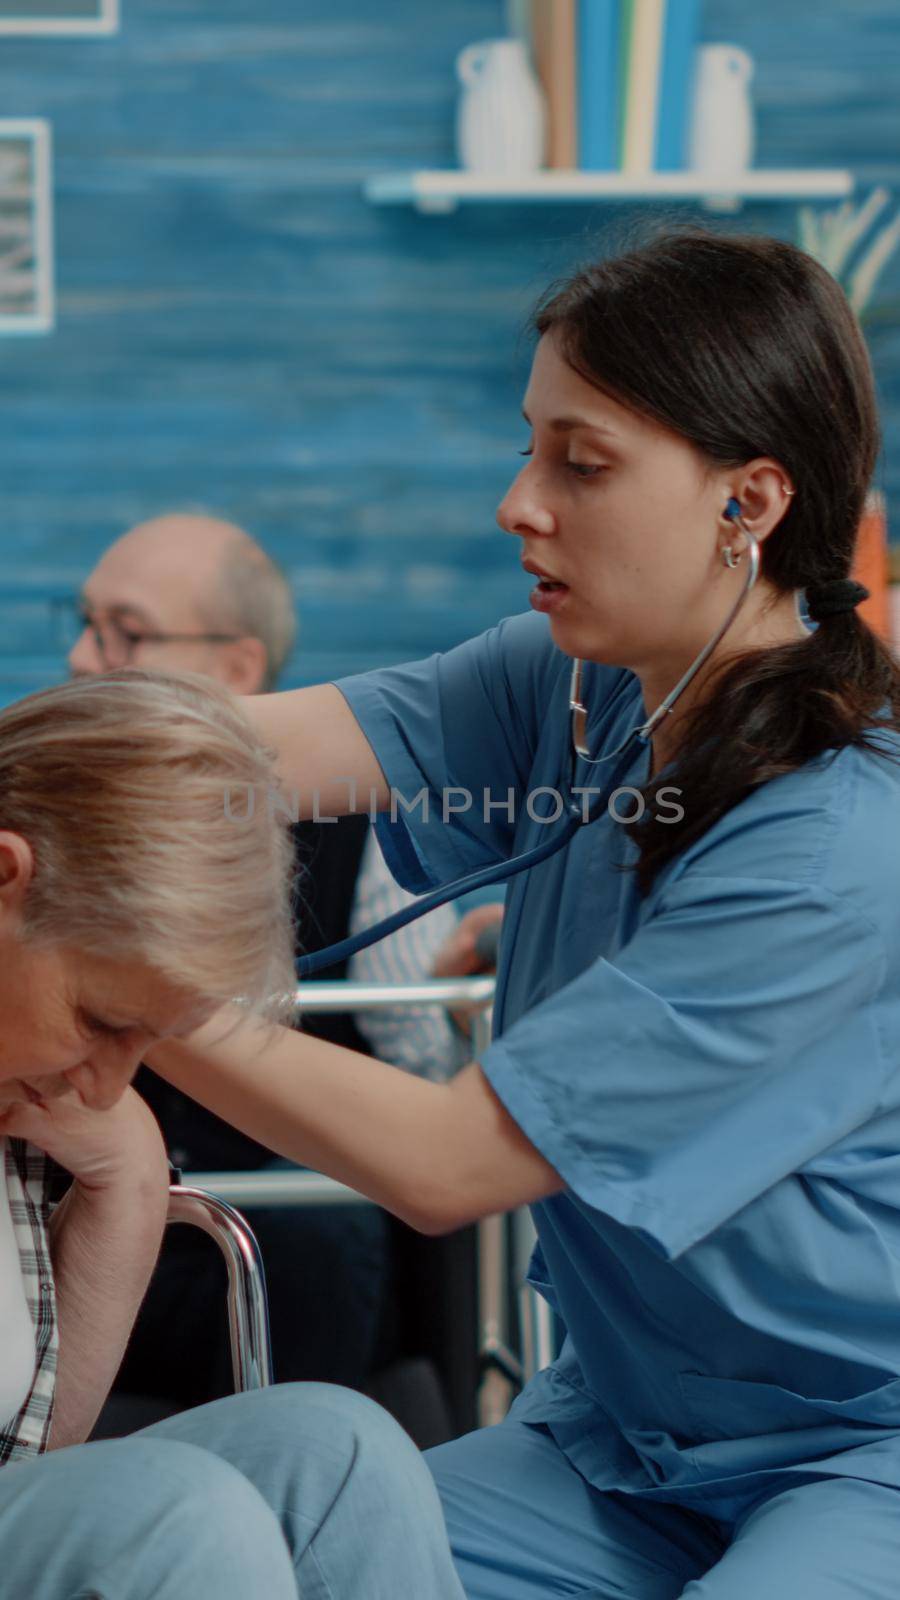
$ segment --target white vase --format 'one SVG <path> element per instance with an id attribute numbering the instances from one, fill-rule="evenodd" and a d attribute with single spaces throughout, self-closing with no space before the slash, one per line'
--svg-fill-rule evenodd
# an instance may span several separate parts
<path id="1" fill-rule="evenodd" d="M 469 170 L 502 174 L 524 173 L 539 169 L 544 162 L 546 117 L 543 93 L 521 39 L 499 39 L 480 42 L 466 47 L 458 56 L 456 66 L 461 89 L 457 113 L 457 153 L 460 166 Z"/>
<path id="2" fill-rule="evenodd" d="M 754 64 L 751 56 L 739 47 L 725 44 L 703 46 L 697 51 L 689 148 L 689 165 L 692 170 L 717 178 L 736 177 L 748 169 L 752 162 L 754 149 L 754 124 L 750 88 Z"/>

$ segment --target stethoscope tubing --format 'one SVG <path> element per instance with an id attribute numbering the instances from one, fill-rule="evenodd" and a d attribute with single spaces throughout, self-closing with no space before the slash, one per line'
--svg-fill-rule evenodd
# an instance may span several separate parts
<path id="1" fill-rule="evenodd" d="M 296 963 L 297 978 L 310 977 L 321 971 L 348 960 L 351 956 L 390 935 L 427 913 L 463 895 L 506 880 L 525 870 L 538 865 L 566 846 L 585 821 L 593 820 L 593 815 L 583 816 L 569 813 L 564 828 L 541 844 L 509 860 L 496 863 L 428 893 L 369 928 L 320 951 L 301 956 Z"/>
<path id="2" fill-rule="evenodd" d="M 581 701 L 583 662 L 574 660 L 569 694 L 573 726 L 565 825 L 541 844 L 506 861 L 498 862 L 425 894 L 373 926 L 324 949 L 301 956 L 296 963 L 297 979 L 307 978 L 350 959 L 353 955 L 390 935 L 433 910 L 461 896 L 507 880 L 540 864 L 566 847 L 578 830 L 601 817 L 632 759 L 632 748 L 636 743 L 646 746 L 659 723 L 667 716 L 734 621 L 756 581 L 760 562 L 759 544 L 743 523 L 738 512 L 730 515 L 747 540 L 749 560 L 744 585 L 728 615 L 663 702 L 645 722 L 631 730 L 617 749 L 600 758 L 591 758 L 583 741 L 587 712 Z M 576 756 L 594 767 L 620 758 L 614 774 L 600 798 L 595 798 L 587 811 L 576 803 L 573 796 Z"/>

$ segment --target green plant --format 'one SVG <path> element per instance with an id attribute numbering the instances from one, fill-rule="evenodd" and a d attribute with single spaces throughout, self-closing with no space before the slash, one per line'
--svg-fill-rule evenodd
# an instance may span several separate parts
<path id="1" fill-rule="evenodd" d="M 900 241 L 900 211 L 886 221 L 883 214 L 893 199 L 889 190 L 878 187 L 858 206 L 848 201 L 830 210 L 820 210 L 808 205 L 800 208 L 798 220 L 798 244 L 827 268 L 842 285 L 855 312 L 862 320 L 877 281 Z"/>

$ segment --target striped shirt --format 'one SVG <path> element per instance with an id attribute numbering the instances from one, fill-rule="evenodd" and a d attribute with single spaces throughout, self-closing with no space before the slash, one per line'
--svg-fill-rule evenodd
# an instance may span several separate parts
<path id="1" fill-rule="evenodd" d="M 6 1176 L 12 1222 L 18 1251 L 24 1288 L 36 1335 L 36 1365 L 29 1393 L 19 1412 L 6 1431 L 0 1433 L 0 1463 L 36 1457 L 47 1448 L 51 1424 L 58 1352 L 58 1329 L 48 1227 L 52 1207 L 49 1192 L 50 1161 L 42 1152 L 18 1139 L 5 1140 Z"/>
<path id="2" fill-rule="evenodd" d="M 401 1008 L 374 1009 L 357 1013 L 354 1020 L 376 1057 L 417 1075 L 436 1081 L 446 1080 L 471 1058 L 471 1044 L 459 1034 L 445 1008 L 433 1004 Z M 457 927 L 457 916 L 451 905 L 438 908 L 350 958 L 347 980 L 373 984 L 417 983 L 430 977 L 438 951 Z M 411 903 L 415 898 L 396 883 L 385 861 L 373 828 L 365 844 L 348 932 L 355 934 Z"/>

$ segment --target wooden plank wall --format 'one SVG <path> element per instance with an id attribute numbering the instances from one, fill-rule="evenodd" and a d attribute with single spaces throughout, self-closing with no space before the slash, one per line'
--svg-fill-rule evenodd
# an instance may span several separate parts
<path id="1" fill-rule="evenodd" d="M 0 362 L 3 509 L 0 524 L 0 702 L 61 675 L 45 596 L 74 586 L 108 542 L 131 523 L 169 508 L 200 505 L 245 523 L 288 568 L 301 612 L 301 639 L 287 681 L 300 682 L 445 647 L 526 602 L 513 544 L 494 527 L 493 510 L 525 439 L 517 416 L 528 352 L 516 339 L 528 306 L 546 281 L 594 248 L 610 213 L 581 207 L 477 207 L 443 219 L 365 205 L 360 186 L 372 170 L 453 163 L 454 55 L 466 43 L 502 30 L 502 0 L 381 0 L 123 0 L 123 30 L 110 40 L 3 40 L 0 56 L 0 116 L 46 116 L 54 125 L 59 323 L 53 336 L 5 341 Z M 900 27 L 896 0 L 707 0 L 704 35 L 745 44 L 756 56 L 760 164 L 854 166 L 864 186 L 881 179 L 900 187 L 895 119 Z M 870 333 L 885 410 L 887 447 L 881 475 L 899 529 L 900 270 L 895 262 L 881 284 Z M 753 207 L 723 224 L 793 235 L 791 207 Z"/>

